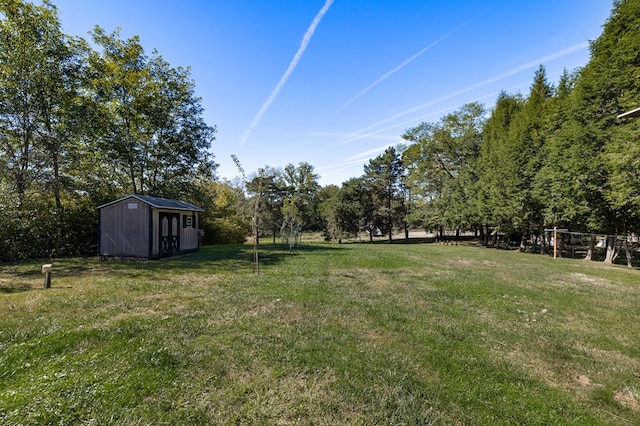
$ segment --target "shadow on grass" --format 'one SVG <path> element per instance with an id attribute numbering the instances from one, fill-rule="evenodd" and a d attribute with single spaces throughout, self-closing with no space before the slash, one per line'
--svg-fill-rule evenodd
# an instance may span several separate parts
<path id="1" fill-rule="evenodd" d="M 105 271 L 131 275 L 156 274 L 165 272 L 193 272 L 224 273 L 251 272 L 253 268 L 253 246 L 248 244 L 205 246 L 196 252 L 178 256 L 153 260 L 118 259 L 94 260 L 86 264 L 62 264 L 54 267 L 61 276 Z M 334 246 L 319 244 L 304 244 L 297 246 L 291 253 L 288 247 L 281 244 L 260 244 L 258 252 L 261 267 L 275 265 L 285 262 L 288 258 L 306 253 L 324 251 L 339 250 L 339 246 Z"/>
<path id="2" fill-rule="evenodd" d="M 232 272 L 240 270 L 248 270 L 253 268 L 254 253 L 252 244 L 239 245 L 207 246 L 195 253 L 171 259 L 152 261 L 153 268 L 168 269 L 182 268 L 191 269 L 212 268 L 219 271 L 227 271 Z M 288 246 L 280 244 L 260 244 L 258 251 L 259 260 L 261 265 L 275 265 L 283 262 L 288 258 L 306 253 L 339 250 L 338 246 L 319 244 L 303 244 L 296 246 L 291 252 Z"/>
<path id="3" fill-rule="evenodd" d="M 115 274 L 121 277 L 137 277 L 145 275 L 160 277 L 165 273 L 183 273 L 187 272 L 217 274 L 253 272 L 253 246 L 249 244 L 233 245 L 205 246 L 196 252 L 178 256 L 153 260 L 119 259 L 110 259 L 104 260 L 97 257 L 84 257 L 62 258 L 45 260 L 41 259 L 20 262 L 4 267 L 0 266 L 0 294 L 16 293 L 37 289 L 35 283 L 42 280 L 41 268 L 42 264 L 49 263 L 53 264 L 52 278 L 54 282 L 59 277 L 76 277 L 94 274 L 99 275 Z M 339 245 L 306 243 L 299 245 L 290 253 L 289 247 L 281 244 L 261 244 L 258 251 L 261 268 L 280 264 L 296 256 L 315 252 L 341 250 Z"/>
<path id="4" fill-rule="evenodd" d="M 434 243 L 436 239 L 425 237 L 413 237 L 408 239 L 402 238 L 396 238 L 391 241 L 391 244 L 417 244 Z M 369 244 L 380 245 L 389 244 L 388 238 L 376 237 L 372 242 L 368 239 L 358 240 L 351 240 L 343 241 L 342 244 Z"/>
<path id="5" fill-rule="evenodd" d="M 32 290 L 33 289 L 31 286 L 24 284 L 19 284 L 21 285 L 9 286 L 4 286 L 0 285 L 0 294 L 10 294 L 23 292 Z"/>

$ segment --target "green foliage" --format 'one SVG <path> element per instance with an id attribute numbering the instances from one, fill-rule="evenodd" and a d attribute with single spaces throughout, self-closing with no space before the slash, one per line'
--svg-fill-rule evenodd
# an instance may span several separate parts
<path id="1" fill-rule="evenodd" d="M 319 187 L 318 181 L 319 177 L 314 171 L 314 167 L 308 163 L 302 162 L 296 166 L 289 164 L 285 167 L 283 173 L 284 187 L 284 191 L 287 197 L 294 197 L 296 207 L 298 211 L 301 229 L 316 231 L 322 229 L 318 215 L 318 201 L 316 197 Z"/>
<path id="2" fill-rule="evenodd" d="M 343 238 L 358 236 L 360 232 L 364 230 L 369 231 L 370 240 L 374 239 L 371 230 L 375 229 L 376 223 L 375 208 L 373 190 L 365 178 L 352 178 L 344 183 L 340 189 L 334 189 L 332 195 L 324 201 L 320 208 L 326 221 L 325 228 L 325 233 L 329 239 L 339 240 Z"/>
<path id="3" fill-rule="evenodd" d="M 617 115 L 640 105 L 640 57 L 636 51 L 640 40 L 640 2 L 617 1 L 600 37 L 592 43 L 590 62 L 582 69 L 574 73 L 564 72 L 556 88 L 547 81 L 544 67 L 539 66 L 527 97 L 502 92 L 481 131 L 476 129 L 472 139 L 461 137 L 465 133 L 454 130 L 464 120 L 451 120 L 464 114 L 458 112 L 445 117 L 438 123 L 424 123 L 406 132 L 404 138 L 412 143 L 405 151 L 404 158 L 409 169 L 412 203 L 409 220 L 426 228 L 438 227 L 476 229 L 479 224 L 487 237 L 490 230 L 526 235 L 554 226 L 592 232 L 624 233 L 640 231 L 637 167 L 639 133 L 637 119 L 618 120 Z"/>
<path id="4" fill-rule="evenodd" d="M 3 198 L 0 202 L 1 242 L 0 260 L 95 253 L 97 239 L 95 206 L 130 193 L 149 194 L 171 198 L 196 199 L 203 180 L 212 181 L 216 166 L 209 151 L 216 129 L 203 122 L 201 105 L 188 69 L 173 68 L 155 52 L 148 59 L 138 37 L 121 40 L 117 31 L 109 34 L 97 26 L 93 33 L 94 44 L 101 52 L 93 51 L 85 40 L 63 35 L 56 7 L 47 0 L 38 5 L 20 0 L 0 1 L 0 149 L 0 186 Z"/>
<path id="5" fill-rule="evenodd" d="M 201 215 L 201 227 L 203 231 L 202 244 L 206 245 L 213 244 L 232 244 L 243 243 L 251 231 L 251 224 L 244 211 L 244 195 L 242 189 L 225 182 L 215 182 L 204 180 L 197 191 L 198 197 L 193 201 L 205 211 Z"/>
<path id="6" fill-rule="evenodd" d="M 98 232 L 97 213 L 94 206 L 84 198 L 72 199 L 63 199 L 63 207 L 56 207 L 53 200 L 36 196 L 31 196 L 26 199 L 18 206 L 17 198 L 9 196 L 0 201 L 2 215 L 0 215 L 0 262 L 32 258 L 47 258 L 97 253 L 97 240 L 96 236 Z"/>
<path id="7" fill-rule="evenodd" d="M 459 110 L 444 117 L 437 123 L 422 123 L 416 127 L 408 130 L 402 137 L 412 143 L 403 154 L 403 159 L 407 165 L 408 171 L 407 180 L 411 195 L 411 222 L 427 230 L 445 227 L 449 229 L 469 229 L 479 222 L 473 197 L 479 173 L 477 162 L 482 144 L 482 129 L 485 111 L 483 106 L 477 103 L 472 103 L 464 106 Z"/>
<path id="8" fill-rule="evenodd" d="M 0 83 L 0 183 L 4 182 L 15 191 L 20 204 L 33 186 L 44 183 L 52 189 L 59 207 L 63 176 L 70 162 L 66 160 L 65 154 L 76 147 L 75 137 L 79 135 L 78 122 L 82 121 L 79 117 L 78 101 L 83 67 L 81 61 L 82 43 L 62 34 L 56 8 L 46 0 L 40 6 L 15 0 L 0 3 Z"/>
<path id="9" fill-rule="evenodd" d="M 323 221 L 323 231 L 326 240 L 331 241 L 333 240 L 340 241 L 344 234 L 341 224 L 340 211 L 340 188 L 335 185 L 328 185 L 328 186 L 321 188 L 318 195 L 321 200 L 318 207 L 319 213 Z"/>
<path id="10" fill-rule="evenodd" d="M 587 155 L 588 147 L 580 143 L 581 128 L 575 119 L 575 97 L 572 93 L 577 76 L 564 72 L 560 79 L 555 94 L 550 101 L 545 119 L 544 130 L 548 136 L 541 150 L 542 166 L 533 183 L 534 196 L 543 201 L 542 212 L 542 219 L 545 224 L 579 230 L 591 230 L 588 218 L 591 213 L 590 198 L 596 184 L 592 179 L 597 176 L 597 156 L 593 157 Z"/>
<path id="11" fill-rule="evenodd" d="M 254 218 L 256 224 L 258 235 L 260 230 L 268 230 L 272 232 L 274 243 L 277 234 L 281 227 L 282 223 L 282 212 L 281 210 L 284 199 L 285 191 L 285 183 L 281 170 L 267 166 L 258 170 L 258 171 L 246 184 L 247 191 L 252 197 L 248 206 L 249 211 L 248 215 Z"/>
<path id="12" fill-rule="evenodd" d="M 92 52 L 89 59 L 92 77 L 90 85 L 91 94 L 100 106 L 100 120 L 96 127 L 97 147 L 105 156 L 111 169 L 121 171 L 117 177 L 121 186 L 129 192 L 175 198 L 185 195 L 191 182 L 198 174 L 211 176 L 216 167 L 207 151 L 214 139 L 215 128 L 207 126 L 203 121 L 200 100 L 194 93 L 195 84 L 190 78 L 188 69 L 173 68 L 154 51 L 151 58 L 147 58 L 137 36 L 122 41 L 117 31 L 109 34 L 99 27 L 95 27 L 92 39 L 103 52 Z"/>
<path id="13" fill-rule="evenodd" d="M 403 184 L 405 168 L 401 157 L 394 147 L 388 147 L 384 153 L 373 159 L 364 167 L 364 179 L 373 196 L 373 206 L 371 221 L 368 231 L 371 236 L 378 227 L 391 241 L 394 227 L 400 223 L 405 214 Z"/>

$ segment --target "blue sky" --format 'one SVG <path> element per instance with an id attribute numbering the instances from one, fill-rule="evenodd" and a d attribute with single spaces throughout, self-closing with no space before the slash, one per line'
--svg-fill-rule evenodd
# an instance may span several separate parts
<path id="1" fill-rule="evenodd" d="M 248 174 L 266 165 L 276 167 L 307 162 L 313 165 L 323 185 L 340 183 L 363 174 L 363 165 L 390 146 L 399 143 L 405 130 L 424 122 L 434 122 L 466 103 L 478 100 L 491 109 L 499 91 L 527 93 L 537 67 L 543 63 L 550 81 L 556 82 L 560 73 L 584 65 L 589 59 L 588 41 L 598 37 L 613 5 L 609 0 L 478 0 L 189 0 L 177 1 L 147 0 L 52 0 L 59 10 L 64 33 L 89 37 L 87 33 L 97 24 L 109 31 L 121 27 L 121 37 L 139 36 L 147 54 L 156 49 L 173 66 L 189 66 L 209 124 L 218 127 L 212 150 L 219 165 L 218 176 L 229 180 L 239 175 L 230 155 L 236 154 Z"/>

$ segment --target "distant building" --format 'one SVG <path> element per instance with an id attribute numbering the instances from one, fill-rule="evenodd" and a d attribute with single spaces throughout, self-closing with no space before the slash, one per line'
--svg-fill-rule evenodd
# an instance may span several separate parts
<path id="1" fill-rule="evenodd" d="M 130 257 L 152 259 L 197 251 L 200 245 L 200 233 L 199 229 L 200 215 L 204 210 L 192 204 L 182 201 L 139 195 L 130 195 L 98 207 L 99 217 L 99 256 Z"/>

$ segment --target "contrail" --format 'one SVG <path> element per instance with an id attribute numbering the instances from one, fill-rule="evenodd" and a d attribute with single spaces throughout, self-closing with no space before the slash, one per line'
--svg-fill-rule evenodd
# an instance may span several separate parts
<path id="1" fill-rule="evenodd" d="M 335 146 L 343 144 L 359 138 L 362 133 L 379 126 L 425 108 L 479 88 L 504 79 L 528 69 L 552 60 L 554 60 L 586 48 L 589 46 L 589 42 L 582 42 L 569 47 L 562 50 L 526 63 L 489 79 L 480 82 L 463 89 L 453 92 L 418 106 L 409 109 L 399 113 L 352 133 L 351 137 L 342 138 L 336 142 Z"/>
<path id="2" fill-rule="evenodd" d="M 349 138 L 354 135 L 350 133 L 349 134 L 333 132 L 310 132 L 306 134 L 311 137 L 326 137 L 345 138 Z M 374 134 L 376 135 L 371 135 L 371 139 L 392 140 L 397 139 L 397 136 L 389 136 Z"/>
<path id="3" fill-rule="evenodd" d="M 399 138 L 402 142 L 403 140 L 401 138 L 395 137 L 396 143 L 392 144 L 388 144 L 375 148 L 356 154 L 348 158 L 348 160 L 354 160 L 358 159 L 361 160 L 366 159 L 370 157 L 375 154 L 382 152 L 388 148 L 397 145 L 398 140 Z"/>
<path id="4" fill-rule="evenodd" d="M 323 171 L 323 176 L 332 175 L 339 172 L 350 168 L 355 165 L 361 165 L 366 162 L 368 158 L 375 154 L 381 153 L 388 148 L 392 146 L 396 146 L 397 144 L 387 144 L 377 148 L 369 150 L 365 152 L 360 153 L 347 158 L 347 161 L 340 163 L 318 168 L 318 172 Z"/>
<path id="5" fill-rule="evenodd" d="M 346 102 L 335 111 L 334 114 L 339 112 L 357 99 L 365 94 L 379 84 L 412 62 L 424 53 L 444 40 L 471 22 L 474 19 L 470 19 L 447 33 L 418 52 L 397 66 L 380 77 L 353 97 Z"/>
<path id="6" fill-rule="evenodd" d="M 455 108 L 454 106 L 449 106 L 438 111 L 432 112 L 417 118 L 412 118 L 403 122 L 397 123 L 390 126 L 367 133 L 362 133 L 354 132 L 346 135 L 338 142 L 331 146 L 332 148 L 357 140 L 366 138 L 369 139 L 380 139 L 397 138 L 394 136 L 377 136 L 381 133 L 410 124 L 413 124 L 417 121 L 423 120 L 430 116 L 439 115 Z M 497 91 L 494 95 L 498 93 Z"/>
<path id="7" fill-rule="evenodd" d="M 274 89 L 258 113 L 253 119 L 249 127 L 243 135 L 239 143 L 239 146 L 243 146 L 251 133 L 260 121 L 283 87 L 299 62 L 309 43 L 311 38 L 320 22 L 330 7 L 334 0 L 326 0 L 324 5 L 318 13 L 304 35 L 302 42 L 298 50 L 294 56 L 287 69 Z"/>

